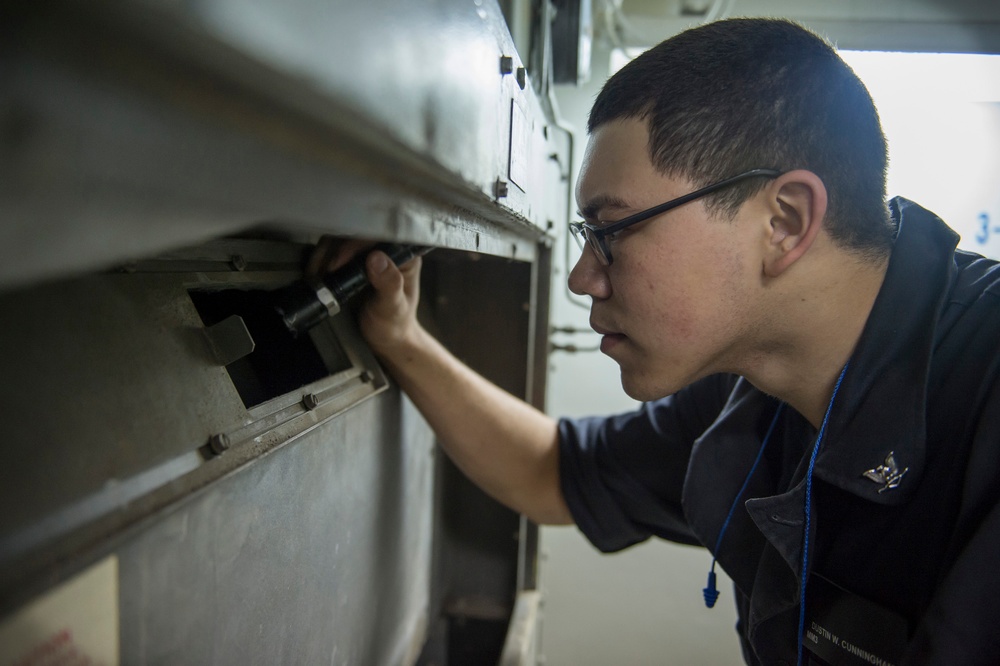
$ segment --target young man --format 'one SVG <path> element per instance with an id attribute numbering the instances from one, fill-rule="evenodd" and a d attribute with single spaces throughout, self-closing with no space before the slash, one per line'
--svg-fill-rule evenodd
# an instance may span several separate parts
<path id="1" fill-rule="evenodd" d="M 457 465 L 490 494 L 540 523 L 574 523 L 603 551 L 618 550 L 652 536 L 706 546 L 734 581 L 744 655 L 748 663 L 1000 664 L 1000 573 L 1000 353 L 1000 271 L 994 262 L 955 249 L 957 236 L 932 214 L 903 199 L 885 205 L 885 140 L 865 87 L 824 41 L 790 22 L 746 19 L 714 23 L 682 33 L 642 55 L 609 80 L 594 105 L 577 197 L 585 222 L 573 225 L 586 246 L 569 279 L 571 290 L 592 297 L 591 326 L 603 335 L 601 350 L 619 363 L 625 392 L 645 402 L 637 412 L 609 418 L 554 421 L 493 386 L 463 366 L 426 333 L 415 318 L 419 260 L 398 270 L 377 252 L 367 259 L 375 296 L 360 315 L 363 333 L 431 424 Z"/>

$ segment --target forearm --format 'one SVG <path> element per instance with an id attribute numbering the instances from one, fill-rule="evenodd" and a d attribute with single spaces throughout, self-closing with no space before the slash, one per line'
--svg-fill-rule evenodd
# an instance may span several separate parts
<path id="1" fill-rule="evenodd" d="M 557 426 L 554 420 L 528 404 L 497 387 L 459 361 L 425 330 L 418 326 L 404 343 L 380 355 L 393 376 L 428 421 L 448 455 L 469 478 L 498 501 L 540 523 L 564 524 L 573 522 L 559 486 Z"/>

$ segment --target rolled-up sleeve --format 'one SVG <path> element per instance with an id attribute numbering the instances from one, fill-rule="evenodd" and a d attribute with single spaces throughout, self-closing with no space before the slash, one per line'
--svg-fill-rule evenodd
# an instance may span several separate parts
<path id="1" fill-rule="evenodd" d="M 568 506 L 578 527 L 597 548 L 604 552 L 613 552 L 655 536 L 682 543 L 699 544 L 687 525 L 681 503 L 684 480 L 693 443 L 714 421 L 722 410 L 737 379 L 731 375 L 714 375 L 695 383 L 672 396 L 644 404 L 634 412 L 603 418 L 561 419 L 559 423 L 561 487 Z"/>

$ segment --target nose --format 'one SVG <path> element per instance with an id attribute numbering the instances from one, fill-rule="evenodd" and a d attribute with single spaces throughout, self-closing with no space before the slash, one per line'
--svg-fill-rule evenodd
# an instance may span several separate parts
<path id="1" fill-rule="evenodd" d="M 597 258 L 592 248 L 588 246 L 583 249 L 579 258 L 570 273 L 568 279 L 568 287 L 574 294 L 591 297 L 598 300 L 610 297 L 611 293 L 611 287 L 607 269 Z"/>

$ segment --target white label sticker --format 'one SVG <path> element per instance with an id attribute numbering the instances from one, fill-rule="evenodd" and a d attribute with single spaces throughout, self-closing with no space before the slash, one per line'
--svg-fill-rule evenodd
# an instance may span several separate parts
<path id="1" fill-rule="evenodd" d="M 118 561 L 113 554 L 56 588 L 36 599 L 0 623 L 0 665 L 5 666 L 119 666 L 119 652 Z"/>

